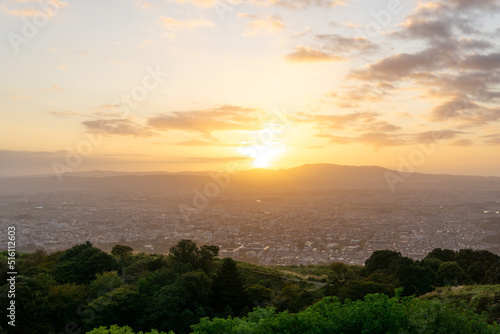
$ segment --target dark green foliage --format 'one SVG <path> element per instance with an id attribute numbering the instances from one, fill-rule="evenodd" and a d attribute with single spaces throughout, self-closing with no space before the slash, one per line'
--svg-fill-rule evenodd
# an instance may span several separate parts
<path id="1" fill-rule="evenodd" d="M 206 272 L 207 272 L 213 269 L 213 260 L 218 256 L 219 252 L 219 247 L 217 246 L 212 246 L 214 245 L 208 246 L 204 245 L 199 249 L 198 254 L 198 266 Z"/>
<path id="2" fill-rule="evenodd" d="M 86 243 L 75 246 L 65 252 L 61 255 L 52 271 L 54 278 L 61 283 L 71 283 L 84 284 L 88 283 L 94 279 L 96 274 L 108 271 L 118 270 L 118 264 L 114 258 L 109 254 L 104 252 L 97 248 L 87 241 Z"/>
<path id="3" fill-rule="evenodd" d="M 428 254 L 427 255 L 425 259 L 435 258 L 438 259 L 443 262 L 447 262 L 456 261 L 456 254 L 454 251 L 447 249 L 436 248 Z"/>
<path id="4" fill-rule="evenodd" d="M 205 309 L 201 306 L 206 299 L 210 290 L 210 282 L 200 282 L 200 280 L 206 279 L 201 272 L 202 275 L 194 276 L 182 276 L 177 279 L 175 283 L 163 287 L 150 298 L 148 298 L 145 308 L 143 316 L 139 323 L 139 328 L 145 329 L 154 327 L 164 329 L 172 329 L 177 333 L 185 333 L 189 330 L 189 325 L 198 321 L 202 317 L 207 315 L 213 315 L 211 311 Z M 193 286 L 196 282 L 201 283 L 200 290 L 195 290 Z M 186 319 L 190 319 L 188 323 Z"/>
<path id="5" fill-rule="evenodd" d="M 26 258 L 21 261 L 19 269 L 20 272 L 27 276 L 33 276 L 39 273 L 45 272 L 49 270 L 53 264 L 53 261 L 48 261 L 48 257 L 47 253 L 43 250 L 38 250 L 33 253 L 28 255 Z"/>
<path id="6" fill-rule="evenodd" d="M 457 257 L 457 262 L 460 266 L 469 276 L 473 283 L 483 283 L 487 280 L 486 273 L 496 262 L 500 260 L 500 256 L 484 250 L 476 251 L 469 249 L 463 249 L 458 252 Z"/>
<path id="7" fill-rule="evenodd" d="M 443 285 L 456 286 L 466 284 L 470 281 L 466 272 L 459 266 L 457 262 L 454 261 L 450 262 L 443 262 L 440 266 L 437 272 L 438 285 Z"/>
<path id="8" fill-rule="evenodd" d="M 437 258 L 431 257 L 425 257 L 421 262 L 422 265 L 427 267 L 433 271 L 433 272 L 437 273 L 441 264 L 443 263 L 443 261 Z"/>
<path id="9" fill-rule="evenodd" d="M 162 268 L 151 273 L 140 279 L 137 283 L 138 288 L 141 295 L 146 295 L 151 296 L 160 290 L 163 286 L 173 284 L 177 278 L 177 274 L 173 270 L 166 268 Z"/>
<path id="10" fill-rule="evenodd" d="M 236 262 L 230 258 L 226 258 L 222 260 L 222 265 L 215 275 L 212 286 L 213 298 L 215 309 L 221 311 L 228 305 L 238 314 L 248 302 L 248 297 L 244 281 L 236 265 Z"/>
<path id="11" fill-rule="evenodd" d="M 112 249 L 111 254 L 117 257 L 122 258 L 126 258 L 130 257 L 133 251 L 132 247 L 120 245 L 115 245 Z"/>
<path id="12" fill-rule="evenodd" d="M 403 288 L 403 294 L 408 296 L 411 295 L 420 295 L 434 290 L 435 274 L 432 270 L 427 267 L 416 264 L 407 264 L 397 267 L 395 270 L 394 276 L 400 281 Z"/>
<path id="13" fill-rule="evenodd" d="M 416 263 L 411 259 L 403 256 L 398 252 L 385 250 L 375 251 L 370 258 L 365 261 L 365 268 L 363 272 L 365 276 L 376 278 L 375 274 L 384 275 L 377 277 L 380 279 L 385 278 L 381 282 L 371 281 L 365 278 L 364 283 L 349 283 L 352 285 L 339 291 L 339 295 L 343 298 L 359 299 L 368 293 L 378 292 L 383 293 L 390 294 L 389 290 L 394 288 L 396 285 L 404 287 L 404 295 L 419 295 L 431 291 L 434 287 L 436 279 L 436 274 L 429 266 L 422 263 Z M 356 284 L 359 291 L 353 286 Z"/>
<path id="14" fill-rule="evenodd" d="M 339 297 L 341 301 L 345 301 L 347 299 L 356 300 L 360 300 L 364 298 L 367 294 L 382 293 L 388 295 L 392 294 L 392 291 L 382 284 L 370 281 L 349 281 L 346 285 L 341 288 L 339 292 Z"/>
<path id="15" fill-rule="evenodd" d="M 274 295 L 274 291 L 262 285 L 258 284 L 252 286 L 247 289 L 248 296 L 250 301 L 255 305 L 262 305 L 270 302 Z"/>
<path id="16" fill-rule="evenodd" d="M 93 327 L 110 324 L 127 325 L 139 310 L 138 309 L 138 304 L 139 294 L 135 285 L 123 285 L 102 295 L 87 305 L 86 309 L 86 313 L 91 315 L 91 321 L 89 321 Z"/>
<path id="17" fill-rule="evenodd" d="M 187 273 L 178 278 L 176 284 L 181 287 L 185 294 L 187 300 L 186 305 L 187 308 L 194 311 L 199 308 L 210 304 L 210 297 L 212 292 L 211 288 L 212 284 L 212 280 L 202 271 L 196 271 Z"/>
<path id="18" fill-rule="evenodd" d="M 100 274 L 96 274 L 96 279 L 89 284 L 89 295 L 94 298 L 96 298 L 117 288 L 124 284 L 124 280 L 115 272 L 107 272 Z"/>
<path id="19" fill-rule="evenodd" d="M 300 288 L 297 284 L 288 283 L 281 291 L 276 297 L 273 302 L 276 306 L 278 310 L 283 311 L 283 310 L 294 311 L 300 311 L 300 308 L 297 309 L 297 305 L 295 305 L 301 293 Z"/>
<path id="20" fill-rule="evenodd" d="M 394 262 L 401 259 L 402 257 L 401 253 L 393 251 L 387 250 L 378 250 L 373 253 L 365 262 L 365 275 L 369 275 L 377 271 L 385 272 L 390 273 L 390 269 Z"/>
<path id="21" fill-rule="evenodd" d="M 197 254 L 199 250 L 194 241 L 188 240 L 181 240 L 178 244 L 169 249 L 170 255 L 173 260 L 177 262 L 185 263 L 189 263 L 193 265 L 193 267 L 196 265 L 198 258 Z"/>
<path id="22" fill-rule="evenodd" d="M 320 302 L 297 314 L 291 314 L 287 312 L 277 313 L 271 308 L 262 309 L 256 308 L 244 318 L 212 319 L 204 318 L 199 324 L 191 326 L 195 334 L 240 333 L 271 334 L 275 333 L 302 334 L 331 333 L 354 334 L 363 333 L 378 334 L 395 333 L 461 333 L 465 334 L 486 333 L 498 333 L 500 329 L 498 325 L 489 325 L 479 316 L 469 311 L 448 307 L 441 303 L 432 301 L 423 301 L 416 299 L 408 299 L 390 298 L 384 295 L 377 294 L 366 296 L 364 301 L 348 302 L 341 304 L 336 297 L 326 297 Z"/>
<path id="23" fill-rule="evenodd" d="M 152 254 L 140 253 L 133 256 L 130 263 L 124 270 L 127 275 L 135 277 L 141 277 L 146 275 L 157 270 L 159 270 L 168 266 L 168 262 L 166 256 L 157 254 Z"/>
<path id="24" fill-rule="evenodd" d="M 37 333 L 85 332 L 100 326 L 96 333 L 130 333 L 141 330 L 148 332 L 154 327 L 163 332 L 173 330 L 178 334 L 189 333 L 191 325 L 199 322 L 202 318 L 248 316 L 243 318 L 204 320 L 200 324 L 217 324 L 207 332 L 270 333 L 342 333 L 420 332 L 461 333 L 469 333 L 469 323 L 482 329 L 483 323 L 462 314 L 460 310 L 451 311 L 433 303 L 421 304 L 413 299 L 391 299 L 396 288 L 403 288 L 399 295 L 420 295 L 439 286 L 475 283 L 498 283 L 500 268 L 498 256 L 489 252 L 465 250 L 461 251 L 436 250 L 422 261 L 414 261 L 394 251 L 377 251 L 368 259 L 366 268 L 338 263 L 319 266 L 261 266 L 225 259 L 217 260 L 218 246 L 198 246 L 193 242 L 185 240 L 173 247 L 170 255 L 135 253 L 127 246 L 116 245 L 110 255 L 87 243 L 78 245 L 66 251 L 50 254 L 40 251 L 30 254 L 18 254 L 17 262 L 20 273 L 17 278 L 16 293 L 18 319 L 30 319 L 19 323 L 12 330 L 6 326 L 7 318 L 1 320 L 0 334 L 7 327 L 12 334 Z M 465 306 L 472 311 L 487 311 L 490 321 L 498 320 L 500 312 L 500 298 L 496 291 L 470 297 Z M 0 287 L 0 307 L 7 308 L 7 284 Z M 248 314 L 253 306 L 273 307 L 277 310 L 259 309 Z M 326 302 L 320 300 L 329 294 L 337 297 Z M 374 293 L 383 293 L 389 297 L 367 297 Z M 112 325 L 127 326 L 107 328 Z M 474 278 L 468 276 L 469 269 Z"/>
<path id="25" fill-rule="evenodd" d="M 43 332 L 48 332 L 54 329 L 55 325 L 54 323 L 56 315 L 50 315 L 50 320 L 45 322 L 44 319 L 48 312 L 53 310 L 49 304 L 49 297 L 51 288 L 57 284 L 48 274 L 39 274 L 32 278 L 28 277 L 18 276 L 16 280 L 16 319 L 28 318 L 32 320 L 25 326 L 19 326 L 18 320 L 15 327 L 8 327 L 5 320 L 2 318 L 2 326 L 9 329 L 9 333 L 27 333 L 31 332 L 36 333 L 38 329 Z M 9 302 L 7 298 L 7 285 L 4 285 L 0 292 L 0 303 L 2 310 L 6 310 Z M 50 307 L 48 311 L 46 307 Z"/>
<path id="26" fill-rule="evenodd" d="M 196 243 L 190 240 L 181 240 L 178 244 L 170 248 L 170 258 L 172 259 L 178 270 L 187 272 L 188 271 L 195 270 L 201 268 L 206 272 L 211 271 L 213 259 L 217 257 L 219 252 L 219 246 L 203 246 L 200 248 L 197 247 Z"/>
<path id="27" fill-rule="evenodd" d="M 131 257 L 133 250 L 131 247 L 122 245 L 115 245 L 112 249 L 111 254 L 116 257 L 121 268 L 123 268 L 129 265 L 131 261 Z"/>
<path id="28" fill-rule="evenodd" d="M 16 333 L 28 334 L 35 333 L 46 333 L 55 332 L 64 329 L 67 321 L 74 315 L 78 305 L 84 302 L 86 294 L 85 288 L 74 283 L 58 285 L 56 281 L 47 274 L 43 273 L 32 277 L 18 276 L 18 280 L 16 280 L 16 327 L 7 326 L 6 321 L 3 316 L 1 326 L 9 329 L 9 333 L 15 334 Z M 7 285 L 0 287 L 0 306 L 5 310 L 9 301 L 7 298 Z M 20 319 L 29 319 L 29 321 L 24 321 Z"/>
<path id="29" fill-rule="evenodd" d="M 500 260 L 500 256 L 485 250 L 476 251 L 471 249 L 463 249 L 457 252 L 450 250 L 437 248 L 427 255 L 424 261 L 430 259 L 435 258 L 440 260 L 443 262 L 456 262 L 463 271 L 467 273 L 467 278 L 471 283 L 482 284 L 490 282 L 490 278 L 487 272 Z"/>
<path id="30" fill-rule="evenodd" d="M 328 274 L 328 280 L 327 295 L 338 295 L 340 290 L 348 281 L 356 279 L 356 275 L 350 266 L 346 264 L 339 262 L 333 262 L 330 266 L 330 271 Z"/>
<path id="31" fill-rule="evenodd" d="M 490 267 L 486 273 L 485 282 L 487 284 L 500 284 L 500 260 Z"/>

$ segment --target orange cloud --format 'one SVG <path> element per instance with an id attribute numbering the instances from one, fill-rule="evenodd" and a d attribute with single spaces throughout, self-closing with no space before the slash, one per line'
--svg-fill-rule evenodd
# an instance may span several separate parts
<path id="1" fill-rule="evenodd" d="M 238 17 L 248 18 L 252 20 L 247 24 L 246 32 L 242 36 L 253 36 L 265 33 L 275 33 L 285 28 L 285 24 L 283 22 L 281 17 L 277 15 L 271 16 L 264 18 L 259 18 L 258 16 L 249 14 L 239 13 Z"/>
<path id="2" fill-rule="evenodd" d="M 167 131 L 172 130 L 178 130 L 192 132 L 196 132 L 210 136 L 212 132 L 217 131 L 244 130 L 249 131 L 262 129 L 261 120 L 263 115 L 262 110 L 255 108 L 249 108 L 238 106 L 224 105 L 214 108 L 199 110 L 178 111 L 153 117 L 148 120 L 148 125 L 159 130 Z"/>
<path id="3" fill-rule="evenodd" d="M 56 13 L 55 9 L 64 8 L 68 6 L 68 3 L 56 0 L 52 0 L 48 2 L 42 2 L 35 0 L 17 0 L 13 1 L 9 1 L 17 8 L 9 8 L 5 3 L 0 6 L 0 8 L 4 13 L 15 16 L 20 16 L 29 17 L 37 15 L 41 12 L 43 12 L 50 17 L 54 17 Z M 21 7 L 18 5 L 21 4 Z"/>
<path id="4" fill-rule="evenodd" d="M 299 46 L 295 48 L 295 51 L 285 56 L 285 59 L 290 62 L 297 63 L 309 62 L 310 63 L 314 62 L 337 61 L 345 60 L 343 57 L 330 55 L 323 51 L 310 48 L 312 47 L 305 47 Z"/>

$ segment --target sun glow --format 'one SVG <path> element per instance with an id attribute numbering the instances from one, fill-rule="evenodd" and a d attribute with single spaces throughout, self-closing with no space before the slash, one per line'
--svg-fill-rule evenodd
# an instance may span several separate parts
<path id="1" fill-rule="evenodd" d="M 257 168 L 267 168 L 272 166 L 273 161 L 277 159 L 284 150 L 284 147 L 274 146 L 257 146 L 256 149 L 258 153 L 252 165 Z"/>
<path id="2" fill-rule="evenodd" d="M 240 142 L 241 146 L 238 151 L 243 155 L 254 159 L 252 165 L 256 168 L 267 168 L 271 167 L 276 159 L 278 159 L 281 154 L 286 151 L 286 146 L 283 144 L 282 131 L 285 125 L 281 124 L 269 123 L 265 129 L 253 132 L 253 137 L 250 141 Z"/>
<path id="3" fill-rule="evenodd" d="M 239 149 L 239 152 L 244 155 L 254 159 L 252 165 L 256 168 L 267 168 L 272 167 L 273 162 L 286 150 L 284 146 L 276 143 L 257 144 L 245 143 L 241 143 L 249 145 Z"/>

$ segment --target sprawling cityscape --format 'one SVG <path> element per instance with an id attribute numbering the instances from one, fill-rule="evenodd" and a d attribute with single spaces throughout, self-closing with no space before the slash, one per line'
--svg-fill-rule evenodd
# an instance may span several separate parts
<path id="1" fill-rule="evenodd" d="M 468 248 L 499 251 L 500 191 L 493 189 L 432 189 L 409 188 L 393 193 L 386 189 L 345 189 L 289 194 L 276 191 L 257 195 L 253 193 L 237 195 L 222 192 L 203 209 L 186 215 L 182 210 L 183 204 L 189 202 L 189 197 L 145 193 L 135 194 L 88 193 L 76 191 L 4 195 L 0 197 L 0 228 L 6 230 L 8 226 L 16 225 L 18 249 L 29 251 L 44 249 L 50 252 L 66 249 L 82 242 L 89 241 L 108 252 L 115 244 L 130 245 L 135 252 L 168 253 L 168 249 L 182 239 L 190 239 L 201 245 L 216 245 L 220 247 L 220 256 L 265 265 L 294 265 L 327 264 L 335 261 L 361 265 L 376 250 L 391 249 L 418 260 L 435 248 L 461 249 Z M 2 235 L 0 242 L 6 242 L 6 236 Z"/>

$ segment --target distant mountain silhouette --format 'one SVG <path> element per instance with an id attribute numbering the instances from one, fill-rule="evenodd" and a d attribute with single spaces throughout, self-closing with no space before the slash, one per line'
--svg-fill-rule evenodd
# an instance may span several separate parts
<path id="1" fill-rule="evenodd" d="M 398 187 L 457 187 L 461 188 L 473 186 L 491 188 L 500 186 L 500 177 L 426 174 L 404 174 L 384 168 L 375 166 L 345 166 L 330 164 L 310 164 L 288 169 L 276 170 L 257 169 L 241 171 L 231 175 L 228 186 L 224 187 L 226 191 L 243 192 L 267 191 L 272 192 L 289 192 L 307 190 L 350 189 L 375 188 L 385 190 L 390 190 L 387 180 L 388 175 L 398 178 L 405 182 L 399 182 Z M 206 172 L 183 172 L 179 173 L 159 172 L 134 173 L 103 171 L 64 174 L 61 182 L 54 176 L 0 178 L 0 193 L 9 193 L 59 191 L 104 192 L 119 193 L 159 193 L 175 195 L 186 195 L 192 193 L 195 188 L 203 190 L 206 185 L 215 181 L 210 175 L 220 175 L 219 185 L 226 181 L 222 174 Z"/>

